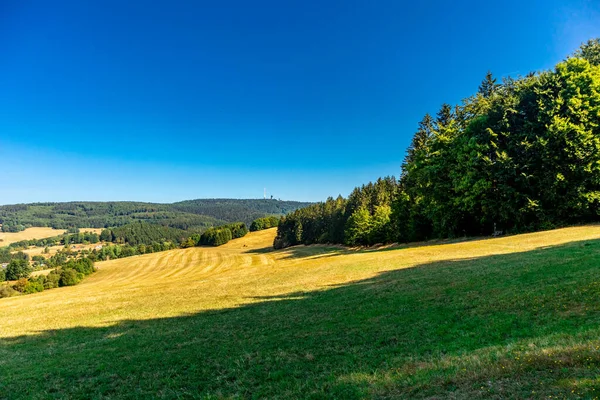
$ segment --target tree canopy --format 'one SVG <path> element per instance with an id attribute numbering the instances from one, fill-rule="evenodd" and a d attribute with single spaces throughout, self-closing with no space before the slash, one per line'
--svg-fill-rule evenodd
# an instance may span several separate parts
<path id="1" fill-rule="evenodd" d="M 594 38 L 553 69 L 516 78 L 506 78 L 500 83 L 489 71 L 485 76 L 477 93 L 455 106 L 444 103 L 434 117 L 427 113 L 420 122 L 405 156 L 399 180 L 386 178 L 355 189 L 347 199 L 332 199 L 295 211 L 282 218 L 274 244 L 278 248 L 299 244 L 322 243 L 339 243 L 367 245 L 388 242 L 400 242 L 469 235 L 488 235 L 498 231 L 521 232 L 600 220 L 600 40 Z"/>

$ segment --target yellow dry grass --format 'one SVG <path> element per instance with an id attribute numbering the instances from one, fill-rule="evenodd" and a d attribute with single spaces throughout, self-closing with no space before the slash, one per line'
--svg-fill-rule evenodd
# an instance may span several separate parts
<path id="1" fill-rule="evenodd" d="M 64 246 L 62 245 L 56 245 L 58 246 L 54 246 L 48 247 L 49 252 L 46 254 L 44 254 L 45 247 L 32 247 L 28 249 L 20 250 L 18 251 L 22 251 L 22 252 L 27 254 L 31 257 L 38 255 L 41 255 L 46 257 L 47 258 L 55 254 L 60 250 L 64 248 Z"/>
<path id="2" fill-rule="evenodd" d="M 351 251 L 320 246 L 301 246 L 280 251 L 269 251 L 276 229 L 255 232 L 217 248 L 192 248 L 145 255 L 98 263 L 99 271 L 76 286 L 51 290 L 32 295 L 0 299 L 0 337 L 8 337 L 54 329 L 82 326 L 105 326 L 129 319 L 147 319 L 176 316 L 205 310 L 232 307 L 264 300 L 264 296 L 275 296 L 305 291 L 325 290 L 333 286 L 372 277 L 380 272 L 412 267 L 437 261 L 462 259 L 527 251 L 576 241 L 600 238 L 600 226 L 584 226 L 508 237 L 451 243 L 427 243 L 422 246 L 401 247 L 379 251 Z"/>
<path id="3" fill-rule="evenodd" d="M 48 247 L 48 253 L 44 253 L 45 247 L 30 247 L 29 249 L 19 250 L 27 254 L 31 257 L 38 255 L 41 255 L 48 258 L 55 254 L 66 247 L 63 245 L 54 246 Z M 71 250 L 74 251 L 85 250 L 89 250 L 93 249 L 101 243 L 95 244 L 78 244 L 70 245 Z"/>
<path id="4" fill-rule="evenodd" d="M 10 232 L 0 232 L 0 246 L 7 246 L 13 243 L 18 242 L 24 240 L 37 239 L 41 239 L 60 235 L 66 232 L 64 230 L 56 229 L 45 227 L 31 227 L 33 228 L 28 228 L 23 231 L 14 233 Z"/>

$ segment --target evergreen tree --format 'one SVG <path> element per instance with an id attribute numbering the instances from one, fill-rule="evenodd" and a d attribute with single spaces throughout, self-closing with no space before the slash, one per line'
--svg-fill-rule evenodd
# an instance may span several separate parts
<path id="1" fill-rule="evenodd" d="M 498 87 L 497 80 L 495 79 L 490 71 L 488 71 L 485 77 L 479 87 L 478 92 L 480 94 L 485 98 L 491 97 Z"/>

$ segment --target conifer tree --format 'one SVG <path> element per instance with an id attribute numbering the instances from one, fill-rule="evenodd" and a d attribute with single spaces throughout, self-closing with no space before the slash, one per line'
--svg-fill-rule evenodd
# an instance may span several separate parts
<path id="1" fill-rule="evenodd" d="M 498 85 L 496 80 L 490 71 L 488 71 L 485 77 L 479 87 L 478 92 L 480 94 L 485 98 L 491 97 L 495 91 Z"/>

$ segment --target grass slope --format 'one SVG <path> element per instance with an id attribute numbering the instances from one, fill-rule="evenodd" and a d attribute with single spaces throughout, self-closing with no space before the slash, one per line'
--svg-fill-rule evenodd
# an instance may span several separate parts
<path id="1" fill-rule="evenodd" d="M 600 226 L 587 226 L 501 238 L 390 249 L 351 251 L 335 247 L 303 246 L 277 251 L 269 250 L 275 230 L 255 232 L 219 248 L 197 248 L 170 251 L 99 263 L 99 271 L 77 286 L 0 300 L 0 398 L 138 398 L 146 395 L 161 398 L 453 398 L 594 398 L 600 390 L 600 263 Z"/>

